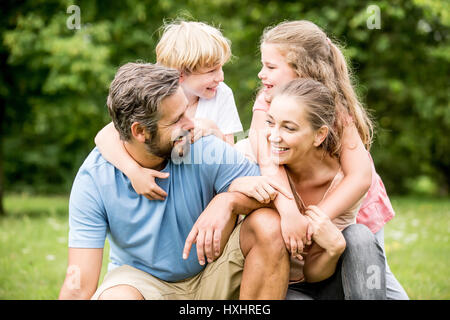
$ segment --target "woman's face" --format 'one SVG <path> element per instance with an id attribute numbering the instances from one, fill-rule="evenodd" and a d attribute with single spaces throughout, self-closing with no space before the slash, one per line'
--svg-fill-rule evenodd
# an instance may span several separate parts
<path id="1" fill-rule="evenodd" d="M 316 149 L 315 144 L 317 144 L 315 131 L 307 119 L 306 108 L 301 102 L 292 97 L 284 95 L 277 95 L 273 100 L 270 108 L 266 115 L 266 136 L 268 140 L 272 159 L 278 164 L 283 164 L 287 165 L 295 163 L 304 158 L 312 151 Z"/>
<path id="2" fill-rule="evenodd" d="M 285 57 L 281 54 L 277 45 L 269 43 L 263 43 L 261 46 L 261 57 L 262 67 L 258 75 L 263 85 L 263 93 L 267 102 L 271 102 L 274 93 L 277 88 L 298 77 L 293 69 L 286 61 Z"/>

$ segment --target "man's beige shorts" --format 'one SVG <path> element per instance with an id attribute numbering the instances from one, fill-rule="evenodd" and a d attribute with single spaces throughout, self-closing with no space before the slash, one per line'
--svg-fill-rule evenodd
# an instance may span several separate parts
<path id="1" fill-rule="evenodd" d="M 212 299 L 223 300 L 234 299 L 238 299 L 244 261 L 244 257 L 240 247 L 240 231 L 242 223 L 239 223 L 232 232 L 221 256 L 212 263 L 208 263 L 204 270 L 195 276 L 188 279 L 177 282 L 167 282 L 159 279 L 143 271 L 137 269 L 128 265 L 124 265 L 113 270 L 107 273 L 103 282 L 92 297 L 92 299 L 97 299 L 106 290 L 118 285 L 128 285 L 137 289 L 143 296 L 147 300 L 164 300 L 187 299 L 192 300 L 197 299 L 201 300 Z M 190 254 L 196 254 L 194 251 Z"/>

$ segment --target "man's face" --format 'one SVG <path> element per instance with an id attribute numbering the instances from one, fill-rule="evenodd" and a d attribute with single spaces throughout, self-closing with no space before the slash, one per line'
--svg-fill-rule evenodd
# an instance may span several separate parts
<path id="1" fill-rule="evenodd" d="M 182 157 L 185 153 L 189 146 L 191 138 L 191 132 L 194 127 L 194 125 L 190 118 L 187 117 L 185 113 L 188 105 L 188 101 L 181 87 L 179 87 L 175 94 L 164 99 L 161 103 L 160 109 L 161 117 L 158 123 L 158 129 L 156 135 L 151 137 L 146 143 L 147 148 L 150 153 L 154 155 L 165 159 L 169 159 L 173 156 L 178 157 Z"/>

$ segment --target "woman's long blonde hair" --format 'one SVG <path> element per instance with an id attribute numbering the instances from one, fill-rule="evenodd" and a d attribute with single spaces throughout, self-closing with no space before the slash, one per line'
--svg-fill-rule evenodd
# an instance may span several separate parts
<path id="1" fill-rule="evenodd" d="M 368 150 L 372 142 L 374 128 L 368 113 L 360 102 L 354 89 L 352 83 L 351 73 L 347 66 L 347 62 L 338 45 L 332 42 L 320 28 L 309 20 L 283 22 L 274 27 L 270 27 L 265 29 L 261 39 L 261 43 L 268 43 L 277 45 L 281 54 L 285 56 L 287 62 L 301 78 L 311 78 L 324 84 L 330 91 L 334 98 L 338 114 L 336 121 L 336 131 L 341 138 L 343 130 L 347 123 L 350 115 L 365 146 Z"/>

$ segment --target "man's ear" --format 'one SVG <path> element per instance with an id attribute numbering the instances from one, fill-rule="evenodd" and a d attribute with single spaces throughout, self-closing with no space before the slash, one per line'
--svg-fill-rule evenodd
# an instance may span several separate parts
<path id="1" fill-rule="evenodd" d="M 317 130 L 315 134 L 314 143 L 314 145 L 315 147 L 319 147 L 326 138 L 327 137 L 329 132 L 329 128 L 327 126 L 323 126 Z"/>
<path id="2" fill-rule="evenodd" d="M 180 74 L 179 83 L 183 83 L 181 82 L 185 81 L 187 75 L 186 75 L 185 71 L 180 71 Z"/>
<path id="3" fill-rule="evenodd" d="M 145 139 L 150 139 L 150 133 L 148 133 L 148 132 L 145 127 L 144 127 L 138 122 L 133 122 L 133 124 L 131 126 L 131 133 L 134 139 L 135 139 L 139 142 L 143 143 L 147 140 Z"/>

